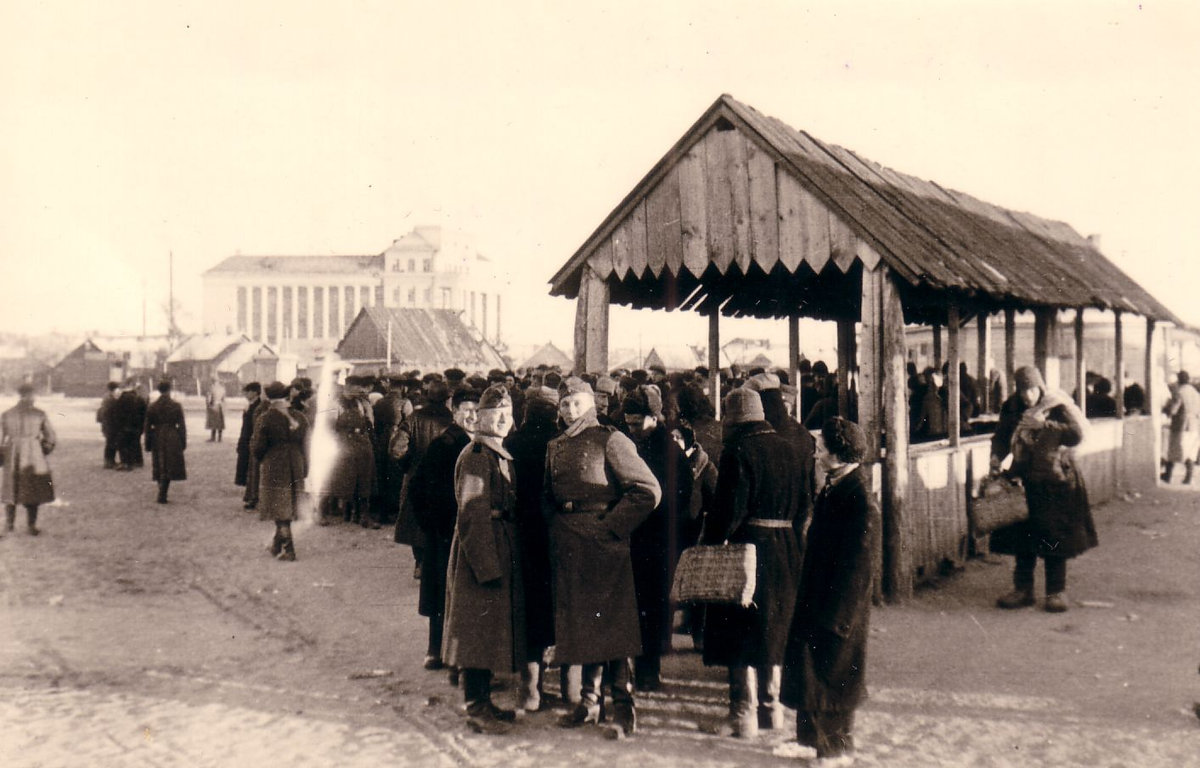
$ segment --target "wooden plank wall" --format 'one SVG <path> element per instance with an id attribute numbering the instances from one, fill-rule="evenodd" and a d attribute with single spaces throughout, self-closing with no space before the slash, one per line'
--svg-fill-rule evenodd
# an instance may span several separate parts
<path id="1" fill-rule="evenodd" d="M 698 278 L 712 264 L 723 274 L 734 265 L 744 274 L 754 265 L 769 273 L 781 260 L 790 272 L 805 262 L 818 274 L 831 260 L 844 272 L 859 258 L 872 269 L 879 255 L 792 176 L 781 170 L 770 152 L 738 131 L 713 128 L 688 150 L 643 199 L 633 201 L 625 215 L 591 253 L 587 263 L 601 279 L 650 276 L 660 278 L 664 270 L 675 276 L 685 269 Z"/>

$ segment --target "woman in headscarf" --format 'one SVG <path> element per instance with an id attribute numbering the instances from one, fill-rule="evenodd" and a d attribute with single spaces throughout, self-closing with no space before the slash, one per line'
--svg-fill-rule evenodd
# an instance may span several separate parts
<path id="1" fill-rule="evenodd" d="M 0 419 L 2 434 L 0 441 L 0 461 L 3 465 L 2 481 L 0 481 L 0 498 L 6 509 L 6 532 L 13 532 L 17 505 L 24 505 L 27 516 L 27 530 L 30 535 L 38 535 L 37 518 L 39 505 L 54 501 L 55 496 L 52 477 L 46 457 L 56 446 L 56 435 L 44 411 L 34 406 L 34 390 L 32 384 L 24 383 L 18 387 L 19 401 L 15 406 L 5 411 Z"/>
<path id="2" fill-rule="evenodd" d="M 1038 557 L 1044 559 L 1046 582 L 1045 611 L 1062 613 L 1069 608 L 1065 596 L 1067 560 L 1099 544 L 1083 479 L 1075 463 L 1073 447 L 1082 442 L 1087 421 L 1073 401 L 1061 391 L 1049 389 L 1035 366 L 1024 366 L 1015 372 L 1016 392 L 1002 405 L 999 423 L 991 444 L 991 467 L 996 471 L 1011 452 L 1013 459 L 1009 474 L 1024 481 L 1029 519 L 998 530 L 991 535 L 991 551 L 1016 556 L 1012 591 L 997 599 L 998 607 L 1012 609 L 1034 605 L 1034 573 Z"/>
<path id="3" fill-rule="evenodd" d="M 866 695 L 865 666 L 872 587 L 872 556 L 878 534 L 877 519 L 865 469 L 861 466 L 867 445 L 860 426 L 846 419 L 835 417 L 826 420 L 817 443 L 817 459 L 825 473 L 825 484 L 816 501 L 807 539 L 799 593 L 784 663 L 782 701 L 797 710 L 797 741 L 816 750 L 817 758 L 836 758 L 854 751 L 852 731 L 856 707 Z"/>

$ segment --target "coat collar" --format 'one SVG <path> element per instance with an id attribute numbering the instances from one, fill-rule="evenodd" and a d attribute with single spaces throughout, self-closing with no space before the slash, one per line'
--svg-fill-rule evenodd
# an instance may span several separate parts
<path id="1" fill-rule="evenodd" d="M 503 445 L 502 438 L 492 435 L 487 435 L 475 434 L 473 441 L 489 448 L 506 460 L 512 461 L 513 457 Z"/>

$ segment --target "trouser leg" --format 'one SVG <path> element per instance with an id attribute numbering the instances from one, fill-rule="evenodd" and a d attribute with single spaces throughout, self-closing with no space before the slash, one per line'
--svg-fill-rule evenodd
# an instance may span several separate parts
<path id="1" fill-rule="evenodd" d="M 492 672 L 488 670 L 471 668 L 466 668 L 461 671 L 460 677 L 469 714 L 473 714 L 472 709 L 480 710 L 489 707 L 491 703 L 491 690 Z"/>
<path id="2" fill-rule="evenodd" d="M 37 527 L 38 509 L 38 505 L 27 505 L 25 506 L 27 517 L 27 530 L 30 535 L 36 535 L 40 532 Z"/>
<path id="3" fill-rule="evenodd" d="M 634 671 L 632 658 L 611 660 L 607 665 L 609 674 L 613 707 L 613 733 L 619 738 L 632 735 L 637 729 L 637 723 L 634 696 Z"/>
<path id="4" fill-rule="evenodd" d="M 296 555 L 290 523 L 290 521 L 279 522 L 279 528 L 282 538 L 281 549 L 279 559 L 290 561 L 296 560 Z"/>
<path id="5" fill-rule="evenodd" d="M 1016 555 L 1016 562 L 1014 570 L 1013 579 L 1014 588 L 1019 591 L 1032 593 L 1034 586 L 1034 571 L 1037 561 L 1037 556 L 1029 554 Z"/>
<path id="6" fill-rule="evenodd" d="M 104 468 L 112 468 L 116 466 L 116 462 L 117 450 L 116 441 L 111 438 L 106 436 L 103 454 Z"/>
<path id="7" fill-rule="evenodd" d="M 578 704 L 581 700 L 582 680 L 582 668 L 578 665 L 563 665 L 560 669 L 560 689 L 562 698 L 565 703 L 572 705 Z"/>
<path id="8" fill-rule="evenodd" d="M 169 486 L 171 481 L 168 479 L 161 479 L 158 484 L 159 491 L 158 496 L 158 503 L 167 503 Z"/>
<path id="9" fill-rule="evenodd" d="M 1163 470 L 1161 478 L 1164 482 L 1169 483 L 1171 479 L 1174 463 L 1169 461 L 1163 462 Z"/>
<path id="10" fill-rule="evenodd" d="M 1067 558 L 1059 557 L 1045 557 L 1044 562 L 1046 585 L 1046 594 L 1057 594 L 1065 591 L 1067 571 Z"/>
<path id="11" fill-rule="evenodd" d="M 1185 463 L 1185 475 L 1182 482 L 1185 484 L 1191 484 L 1192 478 L 1194 463 L 1192 459 L 1188 459 Z"/>
<path id="12" fill-rule="evenodd" d="M 758 669 L 758 723 L 760 728 L 767 729 L 779 729 L 783 727 L 784 721 L 784 708 L 780 699 L 782 679 L 782 667 L 778 665 L 772 665 Z"/>
<path id="13" fill-rule="evenodd" d="M 427 655 L 441 660 L 441 651 L 443 639 L 444 625 L 444 614 L 439 611 L 436 615 L 429 617 L 429 629 L 428 636 Z"/>
<path id="14" fill-rule="evenodd" d="M 604 662 L 581 665 L 581 678 L 580 699 L 581 703 L 590 707 L 599 705 L 602 699 L 602 687 L 605 668 Z"/>
<path id="15" fill-rule="evenodd" d="M 14 530 L 16 512 L 16 508 L 15 504 L 9 504 L 5 506 L 5 513 L 6 519 L 5 526 L 6 530 L 10 532 Z"/>

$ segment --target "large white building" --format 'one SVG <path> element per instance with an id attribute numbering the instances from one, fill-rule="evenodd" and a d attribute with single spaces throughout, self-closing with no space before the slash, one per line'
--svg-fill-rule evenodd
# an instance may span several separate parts
<path id="1" fill-rule="evenodd" d="M 240 333 L 307 362 L 333 351 L 362 306 L 460 310 L 464 321 L 492 343 L 500 344 L 502 305 L 501 282 L 492 263 L 474 249 L 466 238 L 437 226 L 419 226 L 377 255 L 283 256 L 230 256 L 203 274 L 203 328 L 206 333 Z"/>

